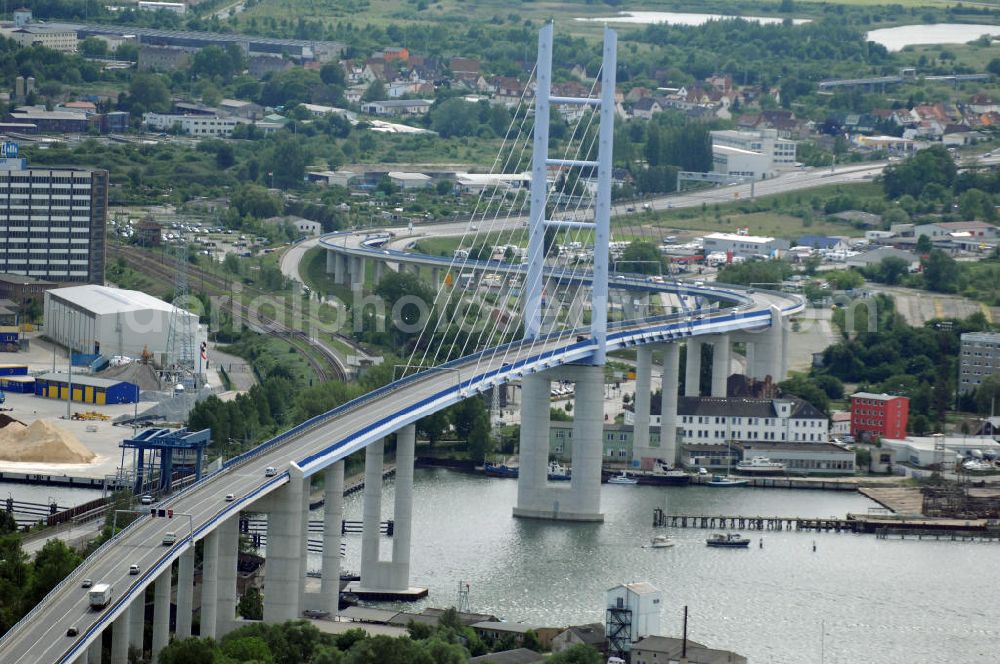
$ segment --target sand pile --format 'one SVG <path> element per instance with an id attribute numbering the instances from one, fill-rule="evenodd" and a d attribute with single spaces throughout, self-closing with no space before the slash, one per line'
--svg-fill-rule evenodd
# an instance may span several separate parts
<path id="1" fill-rule="evenodd" d="M 99 374 L 101 378 L 114 379 L 138 385 L 141 391 L 159 391 L 163 389 L 162 382 L 154 369 L 151 365 L 138 362 L 134 362 L 122 366 L 109 368 Z"/>
<path id="2" fill-rule="evenodd" d="M 12 422 L 0 430 L 0 460 L 20 462 L 65 463 L 87 463 L 96 458 L 95 454 L 79 441 L 75 435 L 44 420 L 38 420 L 26 427 L 19 422 Z"/>

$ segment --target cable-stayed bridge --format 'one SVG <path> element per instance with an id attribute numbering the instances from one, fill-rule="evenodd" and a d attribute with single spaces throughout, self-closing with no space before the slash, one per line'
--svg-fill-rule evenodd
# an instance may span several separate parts
<path id="1" fill-rule="evenodd" d="M 686 391 L 698 390 L 702 343 L 713 343 L 712 394 L 724 393 L 732 342 L 746 344 L 750 374 L 780 380 L 786 371 L 787 319 L 804 308 L 796 296 L 612 273 L 610 210 L 617 35 L 606 28 L 602 70 L 588 98 L 551 96 L 552 25 L 540 32 L 538 63 L 492 170 L 497 173 L 513 172 L 531 158 L 531 192 L 483 192 L 461 245 L 467 249 L 528 239 L 527 259 L 523 264 L 455 257 L 445 259 L 388 250 L 363 234 L 330 237 L 324 242 L 330 271 L 343 283 L 363 284 L 368 262 L 377 275 L 389 264 L 440 269 L 433 302 L 397 381 L 301 424 L 236 458 L 156 507 L 173 510 L 173 519 L 141 518 L 93 553 L 0 641 L 0 662 L 79 662 L 125 664 L 130 645 L 150 651 L 154 660 L 170 639 L 191 636 L 195 591 L 195 544 L 200 542 L 203 564 L 199 591 L 201 636 L 220 637 L 242 623 L 235 616 L 240 511 L 268 515 L 264 621 L 278 622 L 299 617 L 304 610 L 338 611 L 344 458 L 365 449 L 365 487 L 359 592 L 405 595 L 409 591 L 415 421 L 500 384 L 519 380 L 523 392 L 518 493 L 514 516 L 556 520 L 603 521 L 600 503 L 604 363 L 608 352 L 631 347 L 637 351 L 636 457 L 676 460 L 676 402 L 681 344 L 687 348 Z M 572 481 L 547 482 L 550 381 L 575 381 Z M 325 502 L 321 585 L 319 593 L 306 592 L 310 478 L 323 474 Z M 384 439 L 396 436 L 394 528 L 391 559 L 381 560 L 379 550 Z M 654 350 L 663 354 L 663 439 L 657 448 L 649 442 L 650 373 Z M 641 298 L 664 295 L 676 303 L 651 317 L 622 308 L 620 316 L 610 316 L 614 290 Z M 551 158 L 550 110 L 562 104 L 585 108 Z M 479 288 L 461 288 L 443 275 L 468 273 L 504 275 L 486 295 Z M 93 610 L 80 582 L 86 578 L 115 588 L 105 609 Z M 561 261 L 551 249 L 556 243 L 594 247 L 589 258 Z M 153 587 L 152 639 L 145 641 L 146 591 Z M 110 629 L 110 652 L 102 653 L 102 637 Z M 551 205 L 553 200 L 573 201 L 573 210 Z M 580 303 L 566 312 L 555 310 L 559 302 Z M 166 533 L 175 532 L 177 542 L 162 544 Z M 524 214 L 528 226 L 508 220 Z M 171 603 L 176 604 L 176 620 L 171 624 Z"/>

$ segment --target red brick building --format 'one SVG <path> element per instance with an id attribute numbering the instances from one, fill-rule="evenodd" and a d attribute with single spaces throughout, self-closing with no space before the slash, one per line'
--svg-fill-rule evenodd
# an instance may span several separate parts
<path id="1" fill-rule="evenodd" d="M 871 440 L 878 437 L 884 438 L 901 439 L 906 437 L 909 401 L 907 397 L 859 392 L 850 396 L 850 408 L 851 416 L 850 427 L 851 435 L 858 440 Z"/>

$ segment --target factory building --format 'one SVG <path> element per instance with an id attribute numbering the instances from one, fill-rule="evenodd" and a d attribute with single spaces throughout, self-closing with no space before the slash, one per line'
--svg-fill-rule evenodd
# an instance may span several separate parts
<path id="1" fill-rule="evenodd" d="M 139 397 L 138 385 L 126 382 L 92 377 L 88 375 L 71 376 L 67 373 L 48 373 L 35 378 L 34 387 L 35 395 L 48 398 L 66 400 L 72 389 L 72 401 L 97 405 L 131 403 L 137 402 Z"/>
<path id="2" fill-rule="evenodd" d="M 141 292 L 93 285 L 84 285 L 51 290 L 45 293 L 44 313 L 46 324 L 46 336 L 77 353 L 138 358 L 147 350 L 152 354 L 155 363 L 162 366 L 167 360 L 171 321 L 175 310 L 171 304 Z M 206 337 L 204 328 L 198 327 L 198 315 L 179 309 L 177 323 L 178 335 L 182 337 L 188 331 L 193 341 L 194 370 L 198 370 L 197 352 Z"/>
<path id="3" fill-rule="evenodd" d="M 105 263 L 105 240 L 108 194 L 108 172 L 101 170 L 83 170 L 67 168 L 27 168 L 26 160 L 17 157 L 18 151 L 16 143 L 4 143 L 0 152 L 0 271 L 59 282 L 103 283 Z"/>

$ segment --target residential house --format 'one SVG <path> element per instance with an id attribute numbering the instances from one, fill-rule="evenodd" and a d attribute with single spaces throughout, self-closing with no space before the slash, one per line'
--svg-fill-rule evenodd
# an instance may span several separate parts
<path id="1" fill-rule="evenodd" d="M 589 646 L 603 653 L 607 648 L 606 630 L 603 623 L 592 623 L 584 625 L 572 626 L 553 638 L 551 647 L 554 654 L 580 644 Z"/>
<path id="2" fill-rule="evenodd" d="M 262 79 L 267 73 L 284 71 L 293 68 L 293 63 L 277 55 L 253 55 L 248 58 L 248 70 L 251 76 L 258 79 Z"/>
<path id="3" fill-rule="evenodd" d="M 169 72 L 188 68 L 192 52 L 185 48 L 169 46 L 158 46 L 147 44 L 140 44 L 137 65 L 138 70 L 142 72 L 152 71 L 163 72 Z"/>
<path id="4" fill-rule="evenodd" d="M 632 646 L 631 651 L 631 664 L 667 664 L 684 661 L 688 664 L 746 664 L 747 658 L 730 651 L 713 649 L 691 640 L 659 636 L 648 636 Z"/>
<path id="5" fill-rule="evenodd" d="M 661 113 L 663 109 L 659 102 L 655 98 L 649 97 L 644 97 L 635 102 L 632 106 L 632 117 L 635 118 L 650 120 L 655 115 Z"/>
<path id="6" fill-rule="evenodd" d="M 499 640 L 510 635 L 518 647 L 522 647 L 525 642 L 525 635 L 530 631 L 534 632 L 543 650 L 550 649 L 552 639 L 562 631 L 561 629 L 524 623 L 516 623 L 496 621 L 481 621 L 470 626 L 481 638 L 493 641 Z"/>
<path id="7" fill-rule="evenodd" d="M 428 113 L 434 101 L 427 99 L 415 99 L 401 100 L 397 99 L 395 100 L 373 101 L 362 104 L 362 112 L 373 115 L 384 116 L 422 115 Z"/>

